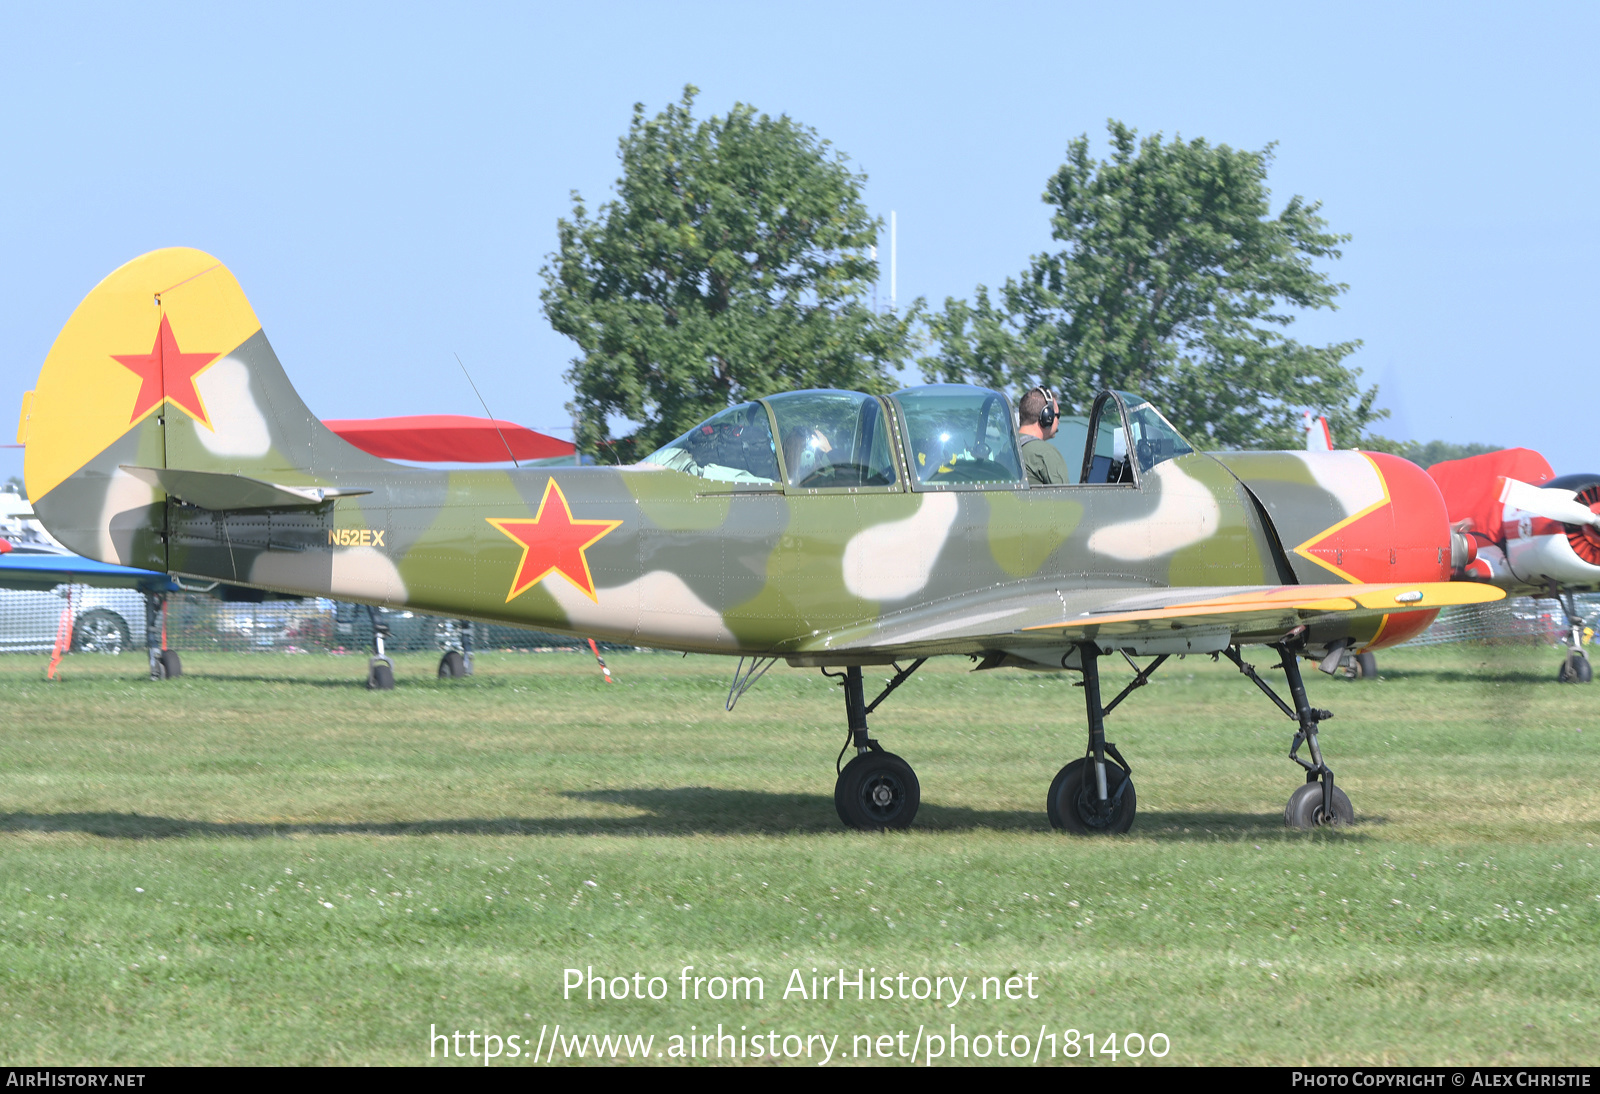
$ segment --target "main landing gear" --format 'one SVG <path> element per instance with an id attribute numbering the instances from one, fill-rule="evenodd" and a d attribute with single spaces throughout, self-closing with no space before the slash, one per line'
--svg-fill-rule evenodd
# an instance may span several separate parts
<path id="1" fill-rule="evenodd" d="M 473 675 L 473 622 L 462 619 L 455 622 L 444 634 L 445 648 L 442 654 L 437 674 L 439 679 L 451 679 L 467 677 Z"/>
<path id="2" fill-rule="evenodd" d="M 1046 799 L 1046 812 L 1052 827 L 1082 835 L 1126 833 L 1130 828 L 1137 810 L 1137 797 L 1131 775 L 1131 768 L 1115 745 L 1105 740 L 1104 719 L 1130 692 L 1143 685 L 1168 657 L 1163 654 L 1137 676 L 1111 703 L 1102 707 L 1098 666 L 1100 649 L 1091 643 L 1078 646 L 1083 675 L 1088 729 L 1087 755 L 1064 766 L 1053 779 Z"/>
<path id="3" fill-rule="evenodd" d="M 841 673 L 823 672 L 841 681 L 845 694 L 848 736 L 836 762 L 838 777 L 835 790 L 835 806 L 841 820 L 848 827 L 872 831 L 909 828 L 920 806 L 920 785 L 910 765 L 900 757 L 884 750 L 868 733 L 867 715 L 926 661 L 925 657 L 900 670 L 871 704 L 865 702 L 861 668 L 849 667 Z M 854 747 L 856 755 L 840 768 L 845 752 Z"/>

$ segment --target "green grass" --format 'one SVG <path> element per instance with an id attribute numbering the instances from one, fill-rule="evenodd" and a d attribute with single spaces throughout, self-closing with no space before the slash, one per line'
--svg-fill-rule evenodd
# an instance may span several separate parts
<path id="1" fill-rule="evenodd" d="M 1359 817 L 1346 832 L 1286 832 L 1281 807 L 1301 777 L 1284 756 L 1292 727 L 1227 662 L 1174 661 L 1112 715 L 1108 733 L 1133 763 L 1141 813 L 1130 836 L 1083 841 L 1048 830 L 1042 798 L 1056 768 L 1083 751 L 1082 693 L 1065 676 L 967 672 L 965 662 L 931 663 L 873 715 L 873 733 L 915 765 L 924 793 L 916 831 L 884 836 L 842 831 L 832 808 L 833 759 L 843 738 L 840 692 L 816 672 L 776 668 L 730 714 L 723 712 L 731 661 L 640 654 L 610 657 L 618 684 L 606 687 L 589 657 L 483 654 L 474 679 L 438 683 L 430 656 L 399 657 L 395 692 L 366 693 L 360 658 L 192 654 L 180 681 L 146 682 L 140 657 L 68 657 L 58 682 L 43 680 L 43 657 L 0 657 L 0 1058 L 14 1064 L 429 1063 L 429 1027 L 531 1038 L 559 1021 L 565 1033 L 673 1035 L 714 1030 L 840 1035 L 835 1051 L 849 1059 L 854 1035 L 928 1031 L 1038 1036 L 1039 1031 L 1168 1036 L 1166 1063 L 1591 1063 L 1600 1056 L 1600 770 L 1595 687 L 1557 686 L 1551 650 L 1458 648 L 1381 653 L 1382 679 L 1358 684 L 1311 674 L 1312 703 L 1336 710 L 1322 743 Z M 792 969 L 919 976 L 1035 976 L 1036 1000 L 784 1000 Z M 591 967 L 608 975 L 662 975 L 672 990 L 665 1001 L 563 999 L 563 969 Z M 764 1001 L 678 1000 L 681 967 L 705 976 L 762 976 Z"/>

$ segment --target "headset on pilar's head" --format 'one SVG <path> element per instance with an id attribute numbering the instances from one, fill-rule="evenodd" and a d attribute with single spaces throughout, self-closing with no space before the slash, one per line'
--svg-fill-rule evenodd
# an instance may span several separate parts
<path id="1" fill-rule="evenodd" d="M 1039 413 L 1038 423 L 1042 431 L 1048 431 L 1058 418 L 1058 405 L 1053 394 L 1041 386 L 1031 390 L 1037 391 L 1044 397 L 1045 402 Z"/>

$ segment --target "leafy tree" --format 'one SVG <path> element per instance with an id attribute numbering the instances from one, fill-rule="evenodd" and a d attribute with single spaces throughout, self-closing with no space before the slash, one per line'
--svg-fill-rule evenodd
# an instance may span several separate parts
<path id="1" fill-rule="evenodd" d="M 1160 134 L 1136 142 L 1136 131 L 1112 120 L 1108 161 L 1091 159 L 1087 135 L 1071 142 L 1066 162 L 1049 181 L 1042 199 L 1053 207 L 1052 236 L 1063 248 L 1034 256 L 1027 271 L 994 293 L 979 285 L 973 303 L 952 299 L 928 320 L 937 351 L 919 361 L 928 380 L 965 380 L 1021 392 L 1038 384 L 1061 391 L 1064 413 L 1084 413 L 1102 387 L 1125 389 L 1148 395 L 1194 440 L 1205 447 L 1300 446 L 1302 409 L 1326 415 L 1335 431 L 1353 437 L 1386 412 L 1372 408 L 1378 389 L 1358 387 L 1359 371 L 1342 365 L 1359 341 L 1310 347 L 1284 335 L 1297 309 L 1332 308 L 1345 287 L 1315 269 L 1316 260 L 1337 258 L 1348 236 L 1330 234 L 1316 204 L 1296 196 L 1271 217 L 1266 182 L 1273 146 L 1252 153 L 1200 140 L 1164 142 Z"/>
<path id="2" fill-rule="evenodd" d="M 559 221 L 559 248 L 544 269 L 543 309 L 555 329 L 576 341 L 582 352 L 569 368 L 579 448 L 590 453 L 610 444 L 608 414 L 642 424 L 620 447 L 625 460 L 646 453 L 733 402 L 795 388 L 825 386 L 881 391 L 891 386 L 888 370 L 908 358 L 913 311 L 904 316 L 878 314 L 866 302 L 878 270 L 872 254 L 879 225 L 861 202 L 862 176 L 812 130 L 784 116 L 774 118 L 739 103 L 724 117 L 696 120 L 691 113 L 697 89 L 688 85 L 680 101 L 652 118 L 637 103 L 628 134 L 618 143 L 623 175 L 615 183 L 616 197 L 591 216 L 576 192 L 572 218 Z"/>
<path id="3" fill-rule="evenodd" d="M 1370 450 L 1386 452 L 1401 456 L 1425 468 L 1441 462 L 1460 459 L 1502 450 L 1505 446 L 1479 443 L 1460 443 L 1437 440 L 1428 442 L 1396 441 L 1380 436 L 1369 435 L 1361 440 L 1360 446 Z"/>

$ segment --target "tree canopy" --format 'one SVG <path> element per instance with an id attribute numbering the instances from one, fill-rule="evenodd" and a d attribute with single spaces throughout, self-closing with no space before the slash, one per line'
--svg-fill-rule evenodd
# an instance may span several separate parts
<path id="1" fill-rule="evenodd" d="M 1466 458 L 1502 450 L 1506 446 L 1494 444 L 1452 442 L 1437 440 L 1427 442 L 1399 441 L 1369 435 L 1361 440 L 1361 447 L 1371 450 L 1387 452 L 1401 456 L 1424 468 L 1430 467 L 1438 463 Z"/>
<path id="2" fill-rule="evenodd" d="M 1032 257 L 1028 270 L 993 293 L 980 284 L 971 303 L 951 298 L 928 320 L 936 352 L 919 360 L 928 380 L 969 381 L 1021 392 L 1038 384 L 1059 391 L 1065 413 L 1085 413 L 1097 392 L 1106 387 L 1136 391 L 1154 399 L 1180 429 L 1205 447 L 1300 446 L 1302 409 L 1325 415 L 1337 434 L 1354 437 L 1386 412 L 1373 410 L 1377 389 L 1358 386 L 1359 372 L 1341 362 L 1360 345 L 1358 340 L 1312 347 L 1285 336 L 1297 309 L 1332 308 L 1347 286 L 1333 282 L 1315 267 L 1318 260 L 1336 259 L 1348 237 L 1329 233 L 1316 203 L 1294 196 L 1272 217 L 1266 180 L 1274 148 L 1253 152 L 1154 135 L 1138 141 L 1136 131 L 1111 120 L 1109 160 L 1092 159 L 1087 134 L 1071 142 L 1066 162 L 1049 181 L 1042 199 L 1052 207 L 1052 237 L 1062 248 Z"/>
<path id="3" fill-rule="evenodd" d="M 622 170 L 614 195 L 592 217 L 575 191 L 572 217 L 558 222 L 559 246 L 542 271 L 544 312 L 556 330 L 572 338 L 581 350 L 566 374 L 576 393 L 571 410 L 581 451 L 610 450 L 609 415 L 640 424 L 620 446 L 624 460 L 647 453 L 730 403 L 795 388 L 831 386 L 879 392 L 891 386 L 888 370 L 909 357 L 910 318 L 875 313 L 866 297 L 878 273 L 873 251 L 879 226 L 860 199 L 864 178 L 812 130 L 784 116 L 774 118 L 738 103 L 725 115 L 697 121 L 692 112 L 697 89 L 688 85 L 680 101 L 652 118 L 636 103 L 629 132 L 618 142 Z"/>

